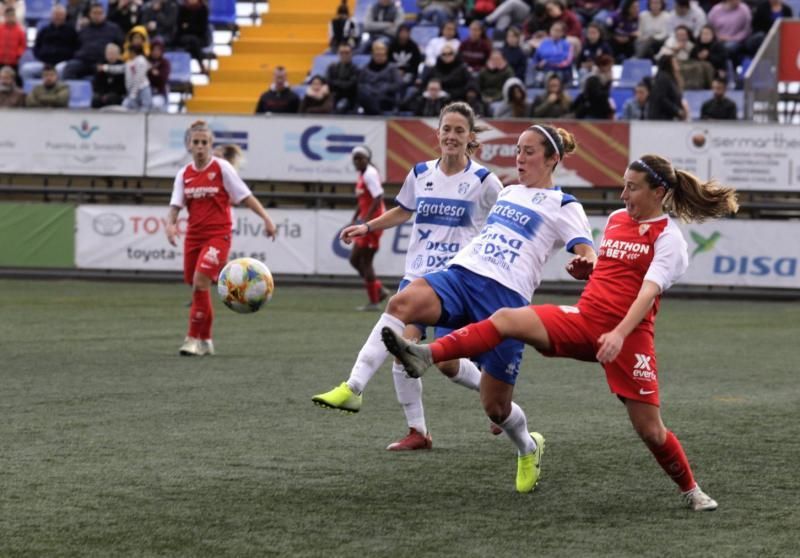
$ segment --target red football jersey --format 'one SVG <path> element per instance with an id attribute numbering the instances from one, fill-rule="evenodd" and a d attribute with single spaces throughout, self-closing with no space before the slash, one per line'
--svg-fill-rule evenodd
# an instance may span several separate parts
<path id="1" fill-rule="evenodd" d="M 358 215 L 360 219 L 366 220 L 368 211 L 374 199 L 384 193 L 377 169 L 370 164 L 365 171 L 359 175 L 355 188 L 355 193 L 357 200 L 359 210 Z M 370 218 L 374 218 L 384 213 L 385 206 L 382 200 L 377 209 Z"/>
<path id="2" fill-rule="evenodd" d="M 209 237 L 229 234 L 232 229 L 232 218 L 231 205 L 240 203 L 252 193 L 230 164 L 223 159 L 213 158 L 203 169 L 197 169 L 192 162 L 185 166 L 176 176 L 170 205 L 178 207 L 186 207 L 189 213 L 187 237 Z"/>
<path id="3" fill-rule="evenodd" d="M 622 320 L 637 296 L 645 279 L 655 282 L 660 288 L 662 293 L 682 275 L 688 266 L 688 253 L 686 243 L 676 224 L 667 214 L 647 221 L 636 221 L 629 216 L 626 210 L 618 210 L 609 217 L 599 249 L 597 263 L 577 305 L 581 313 L 591 320 L 604 322 L 614 326 Z M 651 329 L 659 306 L 660 294 L 640 326 Z"/>

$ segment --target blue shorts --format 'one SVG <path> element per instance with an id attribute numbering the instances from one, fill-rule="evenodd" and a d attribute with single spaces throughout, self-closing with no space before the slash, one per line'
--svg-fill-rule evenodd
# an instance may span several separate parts
<path id="1" fill-rule="evenodd" d="M 453 329 L 435 326 L 434 329 L 434 340 L 447 335 L 453 331 Z M 421 333 L 419 340 L 422 341 L 427 339 L 426 331 L 429 326 L 421 323 L 415 323 L 413 324 L 407 324 L 413 326 L 418 329 Z M 411 281 L 404 279 L 400 282 L 397 293 L 398 292 L 402 291 L 405 287 L 409 285 Z"/>
<path id="2" fill-rule="evenodd" d="M 431 273 L 423 277 L 430 285 L 441 300 L 442 314 L 437 325 L 455 329 L 486 319 L 499 309 L 506 307 L 515 308 L 528 306 L 530 302 L 516 292 L 489 278 L 477 274 L 462 267 L 454 265 L 445 270 Z M 513 385 L 518 374 L 524 348 L 524 342 L 513 339 L 506 339 L 493 349 L 480 355 L 475 359 L 484 371 L 500 381 Z"/>

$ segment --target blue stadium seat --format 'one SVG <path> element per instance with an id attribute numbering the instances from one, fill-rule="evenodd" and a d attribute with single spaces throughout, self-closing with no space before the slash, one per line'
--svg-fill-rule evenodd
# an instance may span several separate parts
<path id="1" fill-rule="evenodd" d="M 412 28 L 410 35 L 412 40 L 417 43 L 419 47 L 423 50 L 429 41 L 433 38 L 439 36 L 440 31 L 437 26 L 425 25 L 417 25 Z"/>
<path id="2" fill-rule="evenodd" d="M 312 67 L 309 73 L 309 77 L 316 75 L 326 76 L 328 67 L 333 63 L 338 61 L 338 56 L 334 54 L 323 54 L 315 56 Z"/>
<path id="3" fill-rule="evenodd" d="M 621 75 L 618 83 L 618 87 L 624 87 L 633 88 L 644 77 L 652 75 L 653 62 L 649 59 L 628 58 L 623 62 Z"/>
<path id="4" fill-rule="evenodd" d="M 50 12 L 54 4 L 53 0 L 25 0 L 25 18 L 28 23 L 35 26 L 40 20 L 49 20 L 50 16 Z"/>
<path id="5" fill-rule="evenodd" d="M 362 68 L 370 62 L 371 58 L 371 54 L 354 54 L 352 60 L 354 65 L 360 68 Z"/>
<path id="6" fill-rule="evenodd" d="M 617 118 L 621 118 L 624 104 L 627 100 L 633 97 L 635 89 L 627 87 L 616 87 L 611 89 L 611 97 L 615 104 L 616 114 Z"/>
<path id="7" fill-rule="evenodd" d="M 214 25 L 221 27 L 226 27 L 231 28 L 236 26 L 236 0 L 210 0 L 209 11 L 209 22 Z"/>
<path id="8" fill-rule="evenodd" d="M 170 74 L 169 85 L 171 90 L 177 92 L 187 92 L 191 90 L 191 56 L 188 52 L 180 51 L 170 51 L 164 53 L 164 57 L 170 62 Z"/>
<path id="9" fill-rule="evenodd" d="M 404 11 L 406 22 L 412 22 L 416 21 L 418 17 L 419 9 L 417 4 L 417 0 L 401 0 L 401 5 Z"/>
<path id="10" fill-rule="evenodd" d="M 93 93 L 91 81 L 89 80 L 66 80 L 65 83 L 70 87 L 70 93 L 69 108 L 90 108 Z"/>
<path id="11" fill-rule="evenodd" d="M 352 16 L 355 21 L 359 23 L 363 23 L 365 19 L 366 14 L 368 10 L 374 2 L 374 0 L 356 0 L 355 8 Z"/>
<path id="12" fill-rule="evenodd" d="M 700 118 L 700 113 L 702 104 L 713 96 L 712 90 L 686 90 L 684 93 L 684 98 L 687 102 L 690 108 L 691 119 L 696 120 Z M 740 120 L 744 115 L 744 90 L 727 90 L 726 95 L 737 105 L 737 116 Z"/>

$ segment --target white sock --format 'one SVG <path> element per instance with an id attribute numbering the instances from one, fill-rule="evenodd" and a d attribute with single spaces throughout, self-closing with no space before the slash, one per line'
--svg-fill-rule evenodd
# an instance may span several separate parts
<path id="1" fill-rule="evenodd" d="M 527 428 L 527 420 L 524 412 L 516 403 L 511 402 L 511 412 L 504 422 L 499 425 L 517 447 L 519 455 L 524 455 L 536 451 L 536 445 Z"/>
<path id="2" fill-rule="evenodd" d="M 480 383 L 481 373 L 475 363 L 470 360 L 462 357 L 459 361 L 459 369 L 457 375 L 450 379 L 455 383 L 476 391 L 480 391 Z"/>
<path id="3" fill-rule="evenodd" d="M 422 383 L 421 379 L 408 377 L 401 363 L 393 362 L 392 370 L 395 388 L 398 401 L 402 406 L 409 428 L 412 428 L 425 435 L 427 431 L 422 400 Z"/>
<path id="4" fill-rule="evenodd" d="M 375 373 L 389 355 L 381 337 L 381 328 L 389 327 L 401 336 L 405 325 L 397 318 L 386 313 L 383 313 L 374 327 L 360 351 L 351 371 L 347 384 L 353 392 L 361 394 Z"/>

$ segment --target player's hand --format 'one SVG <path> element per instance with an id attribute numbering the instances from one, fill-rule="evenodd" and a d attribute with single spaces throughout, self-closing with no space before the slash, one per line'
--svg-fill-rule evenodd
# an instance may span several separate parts
<path id="1" fill-rule="evenodd" d="M 364 224 L 357 224 L 355 225 L 351 225 L 343 229 L 340 234 L 340 238 L 345 244 L 349 244 L 352 242 L 353 238 L 363 236 L 368 233 L 368 227 Z"/>
<path id="2" fill-rule="evenodd" d="M 587 280 L 593 271 L 594 267 L 594 262 L 583 256 L 576 256 L 566 265 L 566 271 L 574 278 L 580 280 Z"/>
<path id="3" fill-rule="evenodd" d="M 177 241 L 179 234 L 178 228 L 176 224 L 167 224 L 166 229 L 166 233 L 168 242 L 173 246 L 177 247 Z"/>
<path id="4" fill-rule="evenodd" d="M 624 342 L 624 337 L 615 330 L 603 334 L 597 339 L 600 346 L 596 356 L 597 360 L 601 363 L 612 362 L 619 354 Z"/>
<path id="5" fill-rule="evenodd" d="M 276 239 L 277 235 L 277 230 L 274 224 L 271 219 L 264 219 L 264 225 L 265 235 L 273 240 L 273 243 Z"/>

